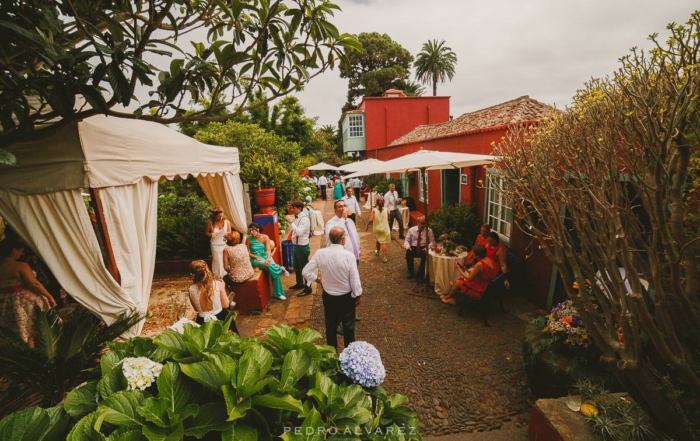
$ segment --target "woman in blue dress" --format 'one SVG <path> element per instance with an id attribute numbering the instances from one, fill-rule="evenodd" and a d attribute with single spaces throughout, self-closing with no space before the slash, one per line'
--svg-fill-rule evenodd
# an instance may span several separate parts
<path id="1" fill-rule="evenodd" d="M 272 278 L 273 290 L 273 297 L 282 300 L 286 300 L 283 287 L 279 276 L 284 273 L 285 277 L 289 277 L 289 273 L 281 266 L 274 262 L 271 255 L 271 241 L 268 236 L 261 232 L 262 228 L 259 224 L 254 222 L 249 225 L 248 228 L 250 234 L 248 244 L 250 260 L 253 267 L 262 269 L 269 272 Z"/>
<path id="2" fill-rule="evenodd" d="M 336 200 L 341 200 L 344 194 L 343 188 L 342 179 L 338 178 L 335 182 L 334 191 L 334 199 Z"/>

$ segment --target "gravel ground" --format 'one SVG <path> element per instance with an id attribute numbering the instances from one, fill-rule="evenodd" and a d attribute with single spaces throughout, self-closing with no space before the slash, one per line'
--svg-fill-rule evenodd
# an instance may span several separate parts
<path id="1" fill-rule="evenodd" d="M 522 364 L 522 342 L 525 320 L 535 307 L 519 296 L 516 288 L 505 301 L 507 312 L 495 312 L 489 319 L 490 327 L 485 326 L 477 314 L 458 316 L 455 307 L 443 304 L 429 287 L 405 278 L 405 264 L 402 241 L 393 241 L 389 246 L 389 262 L 385 264 L 374 253 L 374 240 L 371 232 L 363 233 L 367 213 L 359 223 L 361 243 L 360 274 L 366 299 L 357 311 L 362 320 L 356 326 L 356 338 L 374 344 L 380 352 L 388 375 L 383 386 L 388 392 L 407 395 L 421 422 L 423 436 L 491 431 L 503 428 L 526 427 L 532 401 Z M 296 298 L 297 292 L 287 292 L 287 301 L 272 300 L 267 310 L 255 315 L 238 316 L 237 323 L 243 336 L 262 335 L 267 328 L 284 322 L 292 326 L 308 326 L 325 335 L 321 297 L 315 289 L 313 297 Z M 146 335 L 154 335 L 169 324 L 173 300 L 184 295 L 190 282 L 188 277 L 167 277 L 154 280 L 151 309 L 160 320 L 148 322 Z M 315 201 L 314 206 L 323 212 L 325 221 L 332 217 L 332 202 Z M 325 242 L 321 236 L 312 238 L 312 253 Z M 283 278 L 284 287 L 288 287 L 295 282 L 292 278 Z"/>

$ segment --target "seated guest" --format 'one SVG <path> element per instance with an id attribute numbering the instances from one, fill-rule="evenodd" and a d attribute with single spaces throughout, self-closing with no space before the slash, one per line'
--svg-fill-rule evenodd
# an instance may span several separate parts
<path id="1" fill-rule="evenodd" d="M 250 261 L 248 249 L 246 245 L 241 243 L 241 236 L 239 232 L 234 230 L 229 236 L 227 242 L 227 246 L 224 250 L 223 257 L 223 266 L 227 271 L 227 275 L 223 278 L 228 285 L 231 289 L 230 283 L 236 284 L 244 282 L 252 277 L 254 273 L 254 269 Z"/>
<path id="2" fill-rule="evenodd" d="M 248 245 L 250 261 L 253 267 L 260 268 L 270 273 L 272 279 L 273 289 L 273 297 L 282 300 L 286 300 L 283 287 L 279 276 L 284 273 L 285 277 L 290 277 L 286 269 L 274 262 L 272 258 L 272 242 L 269 237 L 261 232 L 262 226 L 254 222 L 248 226 L 250 236 Z"/>
<path id="3" fill-rule="evenodd" d="M 14 236 L 7 235 L 5 239 L 0 242 L 0 326 L 17 333 L 30 347 L 34 347 L 34 330 L 36 318 L 35 308 L 38 306 L 41 310 L 45 311 L 56 306 L 56 301 L 40 282 L 36 279 L 31 268 L 27 263 L 18 261 L 24 250 L 24 245 Z"/>
<path id="4" fill-rule="evenodd" d="M 481 245 L 485 247 L 489 244 L 487 239 L 490 232 L 490 224 L 483 224 L 480 228 L 480 233 L 477 237 L 474 245 Z M 475 264 L 479 259 L 474 255 L 473 249 L 465 256 L 463 264 L 467 268 L 469 268 Z"/>
<path id="5" fill-rule="evenodd" d="M 420 261 L 417 278 L 420 283 L 424 280 L 427 251 L 426 250 L 434 246 L 434 235 L 432 229 L 426 227 L 426 220 L 424 216 L 417 220 L 417 225 L 409 229 L 405 237 L 404 247 L 406 251 L 405 255 L 408 273 L 406 278 L 411 279 L 415 277 L 414 268 L 414 258 L 420 258 Z"/>
<path id="6" fill-rule="evenodd" d="M 215 280 L 205 261 L 201 260 L 196 260 L 191 263 L 189 268 L 193 279 L 193 283 L 189 288 L 189 299 L 193 308 L 197 313 L 196 323 L 201 325 L 210 320 L 225 320 L 229 313 L 230 302 L 225 290 L 224 283 L 222 280 Z M 229 330 L 238 333 L 234 319 L 230 325 Z"/>
<path id="7" fill-rule="evenodd" d="M 488 244 L 484 247 L 486 248 L 487 256 L 493 258 L 498 264 L 501 272 L 507 272 L 507 249 L 504 245 L 500 243 L 500 239 L 497 233 L 492 231 L 488 233 L 487 238 Z"/>
<path id="8" fill-rule="evenodd" d="M 485 247 L 482 245 L 475 245 L 473 251 L 479 261 L 466 272 L 458 263 L 455 263 L 462 276 L 453 283 L 450 292 L 446 295 L 441 295 L 441 300 L 445 303 L 456 304 L 456 296 L 460 293 L 479 300 L 491 281 L 497 277 L 499 273 L 499 269 L 494 259 L 487 256 Z"/>

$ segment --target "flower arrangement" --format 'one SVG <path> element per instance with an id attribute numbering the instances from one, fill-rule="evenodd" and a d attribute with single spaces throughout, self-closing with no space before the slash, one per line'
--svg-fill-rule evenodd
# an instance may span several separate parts
<path id="1" fill-rule="evenodd" d="M 557 335 L 566 335 L 566 344 L 588 347 L 590 340 L 585 325 L 578 316 L 578 313 L 571 300 L 557 304 L 551 311 L 548 317 L 547 325 L 542 331 Z"/>
<path id="2" fill-rule="evenodd" d="M 163 365 L 155 362 L 145 357 L 129 357 L 123 359 L 122 370 L 125 377 L 128 383 L 128 390 L 143 390 L 150 386 L 160 374 L 163 367 Z"/>
<path id="3" fill-rule="evenodd" d="M 442 243 L 441 250 L 441 254 L 448 256 L 456 256 L 456 251 L 457 245 L 456 240 L 458 236 L 458 232 L 453 231 L 452 232 L 441 234 L 438 239 Z"/>
<path id="4" fill-rule="evenodd" d="M 364 387 L 374 387 L 379 385 L 384 381 L 386 374 L 379 352 L 372 344 L 361 341 L 357 341 L 349 344 L 339 356 L 340 366 L 343 373 L 357 383 Z"/>

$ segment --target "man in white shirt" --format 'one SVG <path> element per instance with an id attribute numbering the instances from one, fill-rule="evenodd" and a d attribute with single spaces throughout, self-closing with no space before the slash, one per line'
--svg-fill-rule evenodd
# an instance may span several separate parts
<path id="1" fill-rule="evenodd" d="M 291 202 L 289 212 L 295 216 L 295 220 L 289 224 L 292 231 L 293 255 L 293 266 L 297 283 L 289 289 L 303 289 L 302 293 L 299 294 L 298 297 L 306 296 L 312 292 L 311 288 L 305 284 L 302 275 L 302 271 L 308 262 L 310 253 L 309 237 L 310 235 L 310 219 L 305 211 L 303 202 L 296 200 Z"/>
<path id="2" fill-rule="evenodd" d="M 328 182 L 327 178 L 323 174 L 318 180 L 318 185 L 320 189 L 321 193 L 321 196 L 322 200 L 326 200 L 327 198 L 326 190 Z"/>
<path id="3" fill-rule="evenodd" d="M 362 182 L 360 178 L 356 177 L 352 179 L 352 185 L 354 193 L 355 196 L 358 201 L 360 200 L 360 194 L 362 186 Z"/>
<path id="4" fill-rule="evenodd" d="M 330 235 L 330 231 L 335 227 L 342 228 L 346 235 L 346 238 L 344 246 L 347 251 L 351 252 L 355 256 L 357 265 L 359 266 L 360 244 L 359 236 L 356 227 L 356 225 L 349 216 L 347 206 L 343 199 L 334 202 L 334 208 L 335 216 L 325 223 L 326 244 L 327 248 L 331 246 Z"/>
<path id="5" fill-rule="evenodd" d="M 434 246 L 435 242 L 432 229 L 426 227 L 426 222 L 425 217 L 418 218 L 417 226 L 409 228 L 408 232 L 405 238 L 404 247 L 406 252 L 405 255 L 408 273 L 406 278 L 411 279 L 415 277 L 414 268 L 414 258 L 420 258 L 420 262 L 417 277 L 418 282 L 424 281 L 427 250 Z"/>
<path id="6" fill-rule="evenodd" d="M 330 247 L 319 249 L 302 271 L 304 277 L 310 282 L 317 281 L 323 290 L 323 302 L 327 344 L 337 348 L 336 328 L 341 322 L 344 330 L 344 346 L 346 347 L 355 340 L 355 310 L 362 302 L 362 289 L 359 274 L 354 255 L 345 249 L 344 244 L 346 240 L 345 231 L 339 227 L 334 227 L 329 231 Z M 320 278 L 315 274 L 317 268 L 320 272 Z"/>
<path id="7" fill-rule="evenodd" d="M 346 188 L 346 193 L 341 200 L 345 202 L 345 206 L 349 212 L 348 217 L 356 224 L 359 217 L 361 220 L 361 214 L 360 205 L 358 200 L 353 194 L 353 188 Z"/>
<path id="8" fill-rule="evenodd" d="M 398 221 L 399 229 L 399 239 L 404 239 L 404 227 L 402 218 L 399 211 L 399 203 L 401 199 L 399 197 L 394 184 L 389 184 L 389 191 L 384 195 L 384 199 L 385 207 L 388 211 L 389 215 L 389 220 L 388 218 L 390 233 L 393 229 L 394 220 Z"/>

